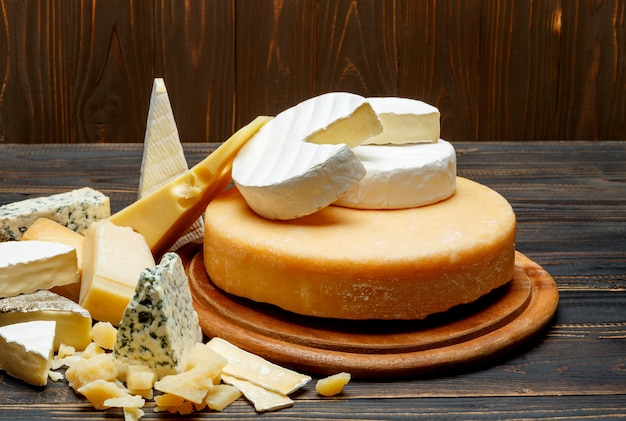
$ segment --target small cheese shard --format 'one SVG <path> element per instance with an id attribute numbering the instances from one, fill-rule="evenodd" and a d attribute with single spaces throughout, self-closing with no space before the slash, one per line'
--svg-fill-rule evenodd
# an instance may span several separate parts
<path id="1" fill-rule="evenodd" d="M 130 399 L 133 405 L 143 406 L 144 400 L 140 397 L 133 398 L 126 390 L 119 386 L 116 382 L 103 379 L 95 379 L 94 381 L 87 383 L 79 388 L 75 391 L 86 397 L 95 409 L 102 410 L 107 409 L 113 406 L 118 406 L 119 401 L 111 400 L 114 399 L 122 399 L 126 400 Z"/>
<path id="2" fill-rule="evenodd" d="M 332 203 L 365 175 L 365 169 L 350 148 L 358 145 L 368 137 L 379 133 L 382 129 L 379 119 L 364 98 L 358 95 L 341 92 L 335 92 L 318 96 L 302 102 L 280 113 L 271 121 L 259 130 L 237 155 L 233 163 L 233 179 L 249 206 L 258 214 L 268 219 L 288 220 L 310 214 Z"/>
<path id="3" fill-rule="evenodd" d="M 96 381 L 101 381 L 112 382 L 116 380 L 118 375 L 119 364 L 111 353 L 97 353 L 86 358 L 84 354 L 82 359 L 75 363 L 67 369 L 66 376 L 69 386 L 78 392 L 84 386 Z"/>
<path id="4" fill-rule="evenodd" d="M 84 251 L 84 264 L 81 282 L 80 305 L 87 309 L 96 321 L 110 322 L 116 327 L 121 319 L 125 309 L 134 293 L 141 271 L 150 267 L 154 267 L 155 262 L 151 252 L 143 237 L 129 228 L 116 226 L 107 220 L 94 222 L 85 234 Z"/>
<path id="5" fill-rule="evenodd" d="M 63 244 L 40 241 L 9 241 L 0 243 L 0 297 L 9 297 L 24 293 L 30 293 L 40 289 L 47 289 L 57 286 L 79 282 L 76 250 L 72 247 Z"/>
<path id="6" fill-rule="evenodd" d="M 354 148 L 354 152 L 366 168 L 365 177 L 338 199 L 334 204 L 359 209 L 395 209 L 412 208 L 432 204 L 448 198 L 454 194 L 456 187 L 456 155 L 454 147 L 447 141 L 441 140 L 436 143 L 425 143 L 394 145 L 364 145 Z"/>
<path id="7" fill-rule="evenodd" d="M 84 236 L 57 222 L 47 218 L 39 218 L 24 232 L 22 240 L 36 240 L 61 243 L 76 248 L 78 271 L 80 277 L 82 275 L 83 257 L 82 258 L 83 250 Z M 55 287 L 51 290 L 78 303 L 80 292 L 80 282 Z"/>
<path id="8" fill-rule="evenodd" d="M 223 369 L 221 373 L 249 381 L 262 387 L 276 392 L 285 395 L 292 393 L 300 388 L 312 379 L 310 376 L 301 374 L 283 367 L 274 364 L 266 360 L 259 356 L 246 351 L 220 338 L 212 338 L 206 345 L 228 360 L 228 364 Z"/>
<path id="9" fill-rule="evenodd" d="M 437 143 L 440 136 L 440 113 L 436 107 L 421 101 L 407 98 L 389 97 L 369 97 L 368 101 L 382 122 L 383 130 L 380 134 L 369 138 L 363 143 L 370 144 L 399 144 L 425 142 Z"/>
<path id="10" fill-rule="evenodd" d="M 32 385 L 43 386 L 47 384 L 49 370 L 53 355 L 53 348 L 56 325 L 55 321 L 30 321 L 0 327 L 0 368 L 12 376 L 20 379 Z"/>
<path id="11" fill-rule="evenodd" d="M 157 258 L 171 248 L 185 231 L 202 215 L 208 203 L 231 183 L 232 160 L 241 148 L 271 117 L 258 117 L 250 123 L 239 130 L 206 158 L 188 171 L 182 174 L 155 191 L 135 202 L 109 218 L 115 225 L 129 227 L 143 235 L 153 253 Z"/>
<path id="12" fill-rule="evenodd" d="M 240 390 L 245 397 L 253 404 L 257 412 L 266 412 L 279 410 L 289 407 L 293 405 L 293 400 L 287 396 L 277 392 L 267 389 L 249 381 L 233 376 L 222 374 L 222 379 L 224 382 L 233 386 Z"/>
<path id="13" fill-rule="evenodd" d="M 56 332 L 54 342 L 54 349 L 58 350 L 62 343 L 81 351 L 90 343 L 90 331 L 92 327 L 92 319 L 89 312 L 71 300 L 46 290 L 40 290 L 32 293 L 0 299 L 0 326 L 30 321 L 43 320 L 56 321 Z"/>
<path id="14" fill-rule="evenodd" d="M 316 384 L 316 391 L 323 396 L 330 397 L 342 393 L 344 387 L 348 384 L 351 379 L 351 375 L 346 372 L 341 372 L 318 380 Z"/>
<path id="15" fill-rule="evenodd" d="M 179 373 L 185 368 L 188 356 L 196 343 L 202 340 L 202 334 L 197 314 L 192 305 L 192 298 L 182 262 L 178 254 L 169 252 L 165 254 L 156 267 L 142 271 L 132 299 L 126 308 L 118 330 L 114 353 L 119 360 L 131 364 L 142 364 L 154 369 L 159 378 L 169 374 Z"/>
<path id="16" fill-rule="evenodd" d="M 166 87 L 163 78 L 154 79 L 145 133 L 143 158 L 141 168 L 138 195 L 139 199 L 151 193 L 178 176 L 189 170 L 188 166 L 180 140 Z M 170 249 L 175 250 L 190 242 L 201 240 L 203 236 L 203 220 L 199 217 Z"/>
<path id="17" fill-rule="evenodd" d="M 110 199 L 100 192 L 88 187 L 45 197 L 33 198 L 0 206 L 0 241 L 21 240 L 24 232 L 39 218 L 49 218 L 79 233 L 84 232 L 92 222 L 110 217 Z"/>

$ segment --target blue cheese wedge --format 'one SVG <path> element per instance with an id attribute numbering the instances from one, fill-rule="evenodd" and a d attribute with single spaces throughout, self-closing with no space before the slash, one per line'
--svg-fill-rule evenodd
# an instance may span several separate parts
<path id="1" fill-rule="evenodd" d="M 110 214 L 110 199 L 102 193 L 89 187 L 79 189 L 44 197 L 33 198 L 0 206 L 0 241 L 21 240 L 24 232 L 39 218 L 47 218 L 57 222 L 79 233 L 83 233 L 93 221 L 109 218 Z"/>
<path id="2" fill-rule="evenodd" d="M 92 325 L 92 319 L 89 312 L 71 300 L 46 290 L 41 290 L 28 294 L 23 294 L 13 297 L 0 299 L 0 326 L 38 320 L 48 320 L 56 322 L 56 332 L 53 349 L 57 350 L 61 344 L 69 345 L 80 351 L 84 350 L 90 342 L 90 332 Z"/>
<path id="3" fill-rule="evenodd" d="M 43 386 L 47 384 L 48 375 L 53 355 L 53 346 L 56 322 L 52 321 L 30 321 L 0 327 L 0 368 L 12 376 L 37 386 Z"/>
<path id="4" fill-rule="evenodd" d="M 196 343 L 202 341 L 202 334 L 197 314 L 193 308 L 191 294 L 181 259 L 176 253 L 165 253 L 158 266 L 142 271 L 133 297 L 127 307 L 118 328 L 114 354 L 119 360 L 133 364 L 142 364 L 154 369 L 158 377 L 181 372 L 185 368 L 187 358 Z"/>

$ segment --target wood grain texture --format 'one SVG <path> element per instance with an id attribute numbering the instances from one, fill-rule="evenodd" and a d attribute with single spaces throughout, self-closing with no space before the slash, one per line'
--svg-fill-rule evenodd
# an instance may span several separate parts
<path id="1" fill-rule="evenodd" d="M 317 419 L 402 420 L 419 418 L 492 420 L 497 419 L 617 419 L 626 417 L 626 359 L 626 212 L 626 142 L 562 141 L 546 142 L 513 141 L 509 142 L 456 142 L 459 174 L 494 188 L 511 202 L 518 220 L 517 249 L 547 270 L 559 288 L 559 304 L 556 316 L 544 333 L 523 347 L 478 365 L 471 364 L 445 375 L 431 375 L 389 380 L 351 381 L 343 395 L 328 399 L 318 396 L 312 382 L 294 397 L 294 407 L 275 413 L 263 414 L 262 419 Z M 142 152 L 141 144 L 91 144 L 69 145 L 45 144 L 41 145 L 0 145 L 0 204 L 88 185 L 109 194 L 115 211 L 135 200 Z M 57 420 L 87 419 L 100 420 L 123 417 L 120 410 L 96 411 L 63 382 L 51 383 L 44 389 L 30 387 L 0 372 L 0 419 Z M 258 416 L 247 402 L 241 399 L 223 413 L 201 412 L 193 419 L 259 420 Z M 189 164 L 197 163 L 213 150 L 218 144 L 185 144 Z M 168 414 L 154 413 L 149 406 L 143 419 L 179 419 Z"/>
<path id="2" fill-rule="evenodd" d="M 220 142 L 258 115 L 273 115 L 307 98 L 328 91 L 346 90 L 365 95 L 402 96 L 420 99 L 438 106 L 442 114 L 442 137 L 452 141 L 529 140 L 626 140 L 626 112 L 625 3 L 620 0 L 564 0 L 476 2 L 457 0 L 362 0 L 275 0 L 160 0 L 152 2 L 137 0 L 61 0 L 52 2 L 0 0 L 0 143 L 63 143 L 142 142 L 153 77 L 165 77 L 182 139 L 187 142 Z"/>

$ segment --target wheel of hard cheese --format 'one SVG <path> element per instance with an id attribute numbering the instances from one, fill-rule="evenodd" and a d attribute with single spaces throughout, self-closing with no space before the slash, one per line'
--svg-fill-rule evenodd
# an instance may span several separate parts
<path id="1" fill-rule="evenodd" d="M 422 319 L 429 315 L 445 311 L 457 305 L 471 302 L 512 279 L 515 256 L 515 215 L 509 203 L 495 191 L 478 183 L 459 177 L 455 194 L 443 201 L 423 207 L 397 210 L 362 210 L 330 206 L 308 216 L 286 221 L 269 220 L 259 216 L 250 209 L 236 188 L 226 191 L 210 203 L 205 214 L 204 264 L 211 281 L 223 291 L 259 302 L 273 304 L 291 312 L 311 316 L 346 319 Z"/>

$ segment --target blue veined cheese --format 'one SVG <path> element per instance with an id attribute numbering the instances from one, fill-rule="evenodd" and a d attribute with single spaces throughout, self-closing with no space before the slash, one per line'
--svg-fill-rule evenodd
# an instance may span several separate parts
<path id="1" fill-rule="evenodd" d="M 178 254 L 169 252 L 165 254 L 158 265 L 142 272 L 133 297 L 127 307 L 118 328 L 114 354 L 119 359 L 130 364 L 144 364 L 154 369 L 159 378 L 169 374 L 175 374 L 184 369 L 187 357 L 196 343 L 202 341 L 202 333 L 197 314 L 192 305 L 192 297 L 182 262 Z"/>
<path id="2" fill-rule="evenodd" d="M 21 240 L 24 232 L 39 218 L 47 218 L 57 222 L 79 233 L 83 232 L 94 221 L 108 218 L 110 214 L 110 199 L 102 193 L 89 187 L 79 189 L 44 197 L 33 198 L 0 206 L 0 241 Z"/>

